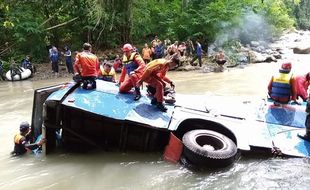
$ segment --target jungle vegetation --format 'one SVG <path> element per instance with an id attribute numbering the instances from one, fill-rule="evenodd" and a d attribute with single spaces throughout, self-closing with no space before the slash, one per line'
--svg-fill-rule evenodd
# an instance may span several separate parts
<path id="1" fill-rule="evenodd" d="M 90 42 L 96 51 L 121 47 L 125 43 L 142 44 L 150 41 L 156 34 L 161 39 L 184 40 L 188 38 L 199 39 L 205 43 L 212 43 L 225 33 L 231 34 L 245 43 L 260 38 L 263 34 L 268 37 L 279 35 L 282 31 L 294 27 L 298 29 L 310 29 L 310 23 L 310 2 L 306 0 L 142 0 L 70 0 L 66 1 L 58 0 L 1 0 L 0 5 L 0 56 L 2 60 L 20 59 L 28 54 L 37 60 L 41 61 L 47 58 L 49 44 L 61 48 L 68 44 L 72 50 L 80 50 L 83 42 Z"/>

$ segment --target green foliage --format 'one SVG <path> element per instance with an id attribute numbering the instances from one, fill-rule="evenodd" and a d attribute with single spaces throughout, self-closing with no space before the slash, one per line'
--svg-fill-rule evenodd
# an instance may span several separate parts
<path id="1" fill-rule="evenodd" d="M 142 44 L 151 41 L 156 34 L 162 39 L 168 38 L 172 41 L 184 41 L 189 37 L 200 40 L 202 44 L 212 43 L 219 40 L 228 41 L 232 38 L 240 39 L 245 42 L 252 40 L 259 39 L 263 36 L 274 35 L 285 29 L 293 26 L 295 19 L 298 26 L 302 28 L 308 28 L 310 24 L 308 12 L 310 6 L 307 0 L 264 0 L 264 3 L 260 0 L 146 0 L 72 0 L 68 1 L 54 0 L 31 0 L 27 1 L 13 0 L 1 0 L 0 5 L 0 44 L 0 56 L 7 60 L 28 54 L 32 55 L 33 59 L 39 61 L 47 59 L 47 45 L 54 45 L 62 50 L 65 45 L 69 45 L 73 51 L 80 50 L 83 43 L 88 42 L 92 43 L 95 49 L 118 48 L 124 43 Z M 265 23 L 260 27 L 245 27 L 258 21 L 254 18 L 259 18 Z M 261 28 L 267 29 L 262 32 Z"/>
<path id="2" fill-rule="evenodd" d="M 294 8 L 291 14 L 292 15 L 296 17 L 296 23 L 297 27 L 301 29 L 308 30 L 310 29 L 310 1 L 308 0 L 299 0 L 299 1 L 292 5 L 291 3 L 290 6 Z M 289 4 L 289 2 L 286 3 Z"/>

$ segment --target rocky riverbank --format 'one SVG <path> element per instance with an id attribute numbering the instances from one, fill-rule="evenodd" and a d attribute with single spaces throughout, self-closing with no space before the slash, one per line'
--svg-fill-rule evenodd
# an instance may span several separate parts
<path id="1" fill-rule="evenodd" d="M 236 68 L 236 69 L 245 67 L 249 64 L 262 63 L 264 62 L 275 63 L 280 60 L 284 59 L 288 59 L 293 56 L 297 53 L 308 54 L 310 53 L 310 31 L 289 31 L 291 32 L 286 32 L 278 39 L 271 41 L 273 42 L 257 41 L 252 41 L 248 44 L 242 45 L 244 44 L 237 43 L 229 49 L 225 51 L 228 61 L 225 65 L 225 68 Z M 181 60 L 182 65 L 176 71 L 194 71 L 207 73 L 210 72 L 221 72 L 214 60 L 215 55 L 220 47 L 216 47 L 211 45 L 208 51 L 208 55 L 203 55 L 203 66 L 201 67 L 194 65 L 190 65 L 191 57 L 182 57 Z M 66 65 L 62 61 L 59 66 L 59 72 L 56 76 L 51 70 L 51 64 L 47 63 L 35 64 L 37 72 L 35 74 L 30 80 L 39 80 L 57 78 L 72 78 L 72 74 L 68 73 L 66 69 Z M 98 53 L 98 56 L 102 58 L 109 54 L 109 55 L 115 53 L 120 54 L 119 50 L 113 51 L 109 50 L 107 51 Z"/>

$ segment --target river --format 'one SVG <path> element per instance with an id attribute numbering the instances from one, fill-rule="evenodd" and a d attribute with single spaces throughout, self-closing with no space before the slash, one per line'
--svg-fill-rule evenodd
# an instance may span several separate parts
<path id="1" fill-rule="evenodd" d="M 13 148 L 13 136 L 17 132 L 20 121 L 31 121 L 32 103 L 34 89 L 68 81 L 69 79 L 64 78 L 44 81 L 0 82 L 0 145 L 0 190 L 57 189 L 57 190 L 72 189 L 84 190 L 121 189 L 227 189 L 310 189 L 310 165 L 308 159 L 300 158 L 272 158 L 260 156 L 243 156 L 229 168 L 213 171 L 194 172 L 178 164 L 173 164 L 163 161 L 160 153 L 136 153 L 100 152 L 86 154 L 58 153 L 47 156 L 42 155 L 36 156 L 30 154 L 22 157 L 10 158 L 10 152 Z M 169 76 L 175 81 L 177 93 L 187 94 L 205 94 L 265 97 L 267 85 L 271 76 L 279 67 L 279 63 L 263 63 L 250 65 L 243 68 L 234 68 L 221 73 L 203 73 L 198 71 L 186 72 L 170 72 Z M 310 70 L 310 60 L 308 55 L 295 55 L 294 59 L 293 70 L 295 74 L 302 74 Z"/>

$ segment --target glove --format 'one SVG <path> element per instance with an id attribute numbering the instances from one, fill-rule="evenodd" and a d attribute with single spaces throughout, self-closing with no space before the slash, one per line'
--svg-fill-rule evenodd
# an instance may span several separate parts
<path id="1" fill-rule="evenodd" d="M 173 90 L 175 87 L 175 85 L 171 80 L 170 85 Z"/>

